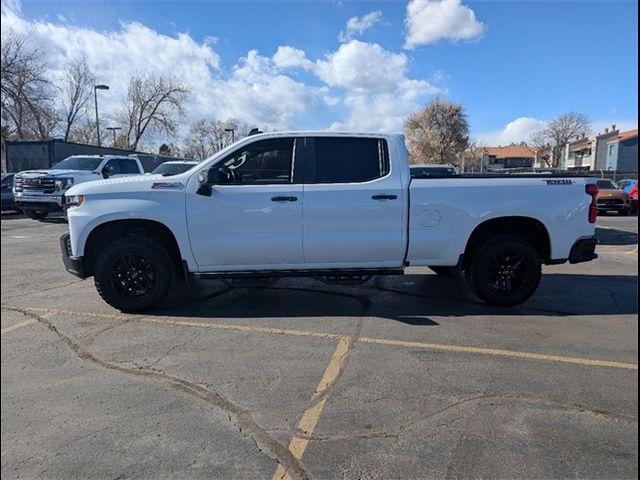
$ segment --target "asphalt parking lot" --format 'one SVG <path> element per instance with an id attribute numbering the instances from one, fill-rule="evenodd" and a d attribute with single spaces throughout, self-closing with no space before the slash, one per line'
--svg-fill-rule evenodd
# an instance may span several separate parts
<path id="1" fill-rule="evenodd" d="M 283 280 L 267 288 L 229 289 L 215 282 L 188 284 L 161 309 L 142 315 L 122 315 L 101 301 L 90 279 L 81 281 L 63 271 L 57 240 L 67 227 L 59 218 L 42 223 L 12 215 L 2 215 L 2 349 L 1 354 L 2 478 L 284 478 L 551 478 L 637 478 L 638 417 L 637 217 L 600 217 L 598 224 L 600 259 L 586 264 L 546 267 L 540 290 L 531 300 L 516 308 L 501 309 L 478 303 L 466 291 L 461 278 L 443 279 L 417 268 L 404 276 L 375 279 L 360 287 L 329 286 L 310 280 Z"/>

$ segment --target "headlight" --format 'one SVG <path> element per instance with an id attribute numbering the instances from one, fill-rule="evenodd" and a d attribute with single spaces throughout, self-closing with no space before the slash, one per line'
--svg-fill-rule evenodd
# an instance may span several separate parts
<path id="1" fill-rule="evenodd" d="M 63 179 L 59 179 L 55 180 L 55 188 L 58 192 L 59 191 L 65 190 L 70 187 L 74 184 L 74 182 L 73 178 L 61 178 Z"/>
<path id="2" fill-rule="evenodd" d="M 84 195 L 71 195 L 69 196 L 65 196 L 65 205 L 68 207 L 78 207 L 82 205 L 84 201 Z"/>

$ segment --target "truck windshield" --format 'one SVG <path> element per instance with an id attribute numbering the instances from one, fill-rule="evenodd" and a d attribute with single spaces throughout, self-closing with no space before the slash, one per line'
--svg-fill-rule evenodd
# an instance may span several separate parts
<path id="1" fill-rule="evenodd" d="M 88 157 L 72 156 L 74 157 L 69 157 L 53 165 L 53 169 L 62 169 L 81 170 L 92 171 L 98 168 L 103 158 L 99 157 Z"/>
<path id="2" fill-rule="evenodd" d="M 597 180 L 597 185 L 599 189 L 607 190 L 608 189 L 616 189 L 618 188 L 616 184 L 611 180 L 603 179 L 605 180 Z"/>

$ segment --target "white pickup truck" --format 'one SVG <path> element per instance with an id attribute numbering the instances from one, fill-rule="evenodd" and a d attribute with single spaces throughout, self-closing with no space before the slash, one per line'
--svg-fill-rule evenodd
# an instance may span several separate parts
<path id="1" fill-rule="evenodd" d="M 23 171 L 15 175 L 13 188 L 16 205 L 31 219 L 44 219 L 49 212 L 63 211 L 65 191 L 74 185 L 100 179 L 144 174 L 144 170 L 138 158 L 134 157 L 109 155 L 105 156 L 93 155 L 78 155 L 69 157 L 59 162 L 49 169 Z"/>
<path id="2" fill-rule="evenodd" d="M 488 303 L 508 306 L 523 302 L 533 294 L 541 278 L 541 265 L 588 261 L 597 258 L 595 232 L 597 186 L 594 179 L 576 176 L 556 177 L 548 175 L 452 176 L 411 179 L 405 143 L 402 135 L 314 133 L 266 133 L 245 138 L 179 175 L 164 177 L 157 175 L 101 181 L 72 187 L 67 193 L 69 232 L 60 239 L 66 270 L 82 278 L 94 276 L 96 288 L 106 302 L 123 311 L 147 310 L 165 298 L 177 278 L 219 279 L 235 285 L 258 284 L 285 276 L 314 276 L 328 282 L 347 283 L 362 281 L 373 275 L 401 275 L 406 266 L 430 266 L 438 275 L 464 271 L 472 292 Z"/>

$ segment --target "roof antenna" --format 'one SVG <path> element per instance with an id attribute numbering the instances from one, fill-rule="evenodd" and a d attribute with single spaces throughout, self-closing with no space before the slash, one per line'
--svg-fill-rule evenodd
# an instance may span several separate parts
<path id="1" fill-rule="evenodd" d="M 253 127 L 248 134 L 248 136 L 250 136 L 263 133 L 263 131 L 260 131 L 257 127 Z"/>

